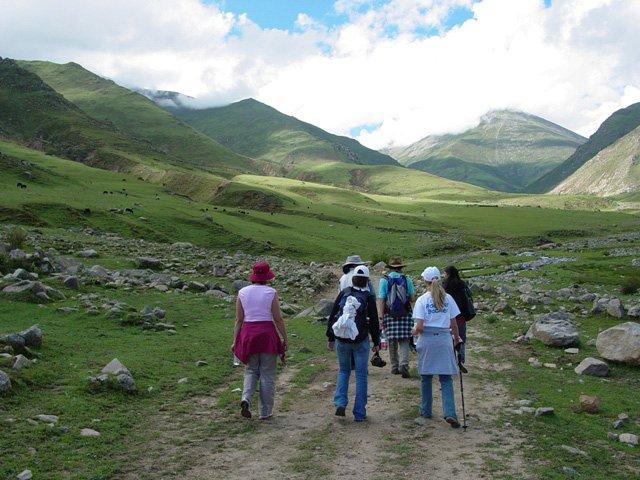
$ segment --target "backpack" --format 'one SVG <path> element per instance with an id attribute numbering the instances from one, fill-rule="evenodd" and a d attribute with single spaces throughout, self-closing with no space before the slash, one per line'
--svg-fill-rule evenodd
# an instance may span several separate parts
<path id="1" fill-rule="evenodd" d="M 473 298 L 471 290 L 468 285 L 464 282 L 464 291 L 466 303 L 467 316 L 466 321 L 473 319 L 476 315 L 476 310 L 474 305 Z"/>
<path id="2" fill-rule="evenodd" d="M 385 305 L 385 313 L 397 317 L 406 316 L 410 311 L 410 302 L 408 292 L 408 284 L 406 276 L 402 275 L 399 277 L 392 277 L 385 275 L 384 277 L 387 282 L 387 293 Z"/>
<path id="3" fill-rule="evenodd" d="M 366 313 L 368 306 L 368 291 L 364 292 L 360 290 L 353 289 L 352 287 L 347 287 L 342 292 L 342 297 L 340 301 L 340 306 L 338 314 L 338 317 L 342 315 L 347 300 L 350 296 L 354 296 L 360 304 L 356 311 L 356 316 L 355 321 L 359 334 L 360 334 L 368 329 L 368 321 Z M 364 318 L 364 323 L 361 319 Z M 363 316 L 361 313 L 365 312 Z"/>

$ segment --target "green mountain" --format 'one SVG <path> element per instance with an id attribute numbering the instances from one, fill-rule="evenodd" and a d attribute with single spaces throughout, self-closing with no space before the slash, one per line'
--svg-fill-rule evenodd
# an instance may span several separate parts
<path id="1" fill-rule="evenodd" d="M 640 191 L 640 126 L 635 129 L 598 153 L 552 190 L 550 193 L 562 194 L 610 196 Z"/>
<path id="2" fill-rule="evenodd" d="M 527 187 L 527 192 L 536 193 L 543 193 L 548 192 L 565 180 L 599 152 L 630 132 L 640 125 L 640 103 L 636 103 L 615 112 L 605 120 L 595 133 L 568 158 L 558 166 Z"/>
<path id="3" fill-rule="evenodd" d="M 253 161 L 232 151 L 187 125 L 144 96 L 120 86 L 89 71 L 75 63 L 60 64 L 38 61 L 19 61 L 18 65 L 37 75 L 46 83 L 92 118 L 110 124 L 111 128 L 128 136 L 151 145 L 165 157 L 165 161 L 182 166 L 196 166 L 202 169 L 223 175 L 258 171 Z"/>
<path id="4" fill-rule="evenodd" d="M 223 107 L 200 109 L 169 109 L 177 117 L 230 149 L 243 155 L 271 163 L 273 173 L 285 174 L 297 163 L 304 161 L 330 162 L 335 161 L 367 165 L 398 165 L 395 161 L 389 156 L 365 147 L 355 140 L 350 138 L 331 134 L 315 126 L 284 114 L 269 106 L 252 99 L 247 99 Z"/>
<path id="5" fill-rule="evenodd" d="M 406 147 L 389 149 L 388 152 L 402 164 L 412 168 L 425 171 L 444 177 L 502 191 L 518 192 L 524 190 L 527 185 L 559 164 L 576 150 L 586 139 L 560 126 L 536 116 L 516 111 L 503 110 L 490 112 L 481 118 L 479 125 L 462 133 L 426 137 L 415 143 Z"/>

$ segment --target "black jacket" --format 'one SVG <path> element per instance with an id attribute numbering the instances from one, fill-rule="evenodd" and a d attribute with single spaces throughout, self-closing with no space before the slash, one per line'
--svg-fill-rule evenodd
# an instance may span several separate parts
<path id="1" fill-rule="evenodd" d="M 348 343 L 359 343 L 365 340 L 370 334 L 374 346 L 380 346 L 380 329 L 375 296 L 368 291 L 363 291 L 349 287 L 340 292 L 334 303 L 333 308 L 328 320 L 326 334 L 330 342 L 336 340 L 332 327 L 341 314 L 341 305 L 342 299 L 346 296 L 354 296 L 365 307 L 358 310 L 355 321 L 359 334 L 354 340 L 349 339 L 337 338 L 341 341 Z"/>
<path id="2" fill-rule="evenodd" d="M 466 291 L 466 285 L 464 282 L 449 284 L 445 282 L 443 286 L 445 290 L 455 301 L 461 313 L 465 320 L 469 320 L 471 316 L 469 311 L 468 304 L 468 299 Z"/>

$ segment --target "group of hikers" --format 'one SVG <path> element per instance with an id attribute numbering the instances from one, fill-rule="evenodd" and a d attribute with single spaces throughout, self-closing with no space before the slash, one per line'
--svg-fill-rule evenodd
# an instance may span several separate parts
<path id="1" fill-rule="evenodd" d="M 426 292 L 418 298 L 413 280 L 402 272 L 405 266 L 401 257 L 391 257 L 386 263 L 386 274 L 380 279 L 377 292 L 374 288 L 367 264 L 358 255 L 348 256 L 343 266 L 343 274 L 339 281 L 338 294 L 327 322 L 327 347 L 337 355 L 338 371 L 334 399 L 335 415 L 345 417 L 349 399 L 348 390 L 351 371 L 355 372 L 356 389 L 353 410 L 354 421 L 361 422 L 366 419 L 368 364 L 384 368 L 386 364 L 380 356 L 381 346 L 388 346 L 392 373 L 410 379 L 410 358 L 412 349 L 417 353 L 417 370 L 421 378 L 420 416 L 432 418 L 432 380 L 434 375 L 439 376 L 444 420 L 454 428 L 460 427 L 454 400 L 453 376 L 465 371 L 466 324 L 475 314 L 470 290 L 454 266 L 447 266 L 442 274 L 436 266 L 427 267 L 420 275 L 426 286 Z M 236 306 L 236 319 L 232 352 L 245 365 L 244 384 L 240 406 L 241 416 L 251 418 L 252 397 L 259 383 L 260 420 L 272 418 L 275 395 L 277 358 L 284 358 L 288 343 L 287 331 L 282 317 L 277 291 L 268 284 L 275 276 L 266 262 L 258 262 L 253 266 L 250 285 L 239 290 Z M 370 350 L 374 355 L 369 359 Z"/>

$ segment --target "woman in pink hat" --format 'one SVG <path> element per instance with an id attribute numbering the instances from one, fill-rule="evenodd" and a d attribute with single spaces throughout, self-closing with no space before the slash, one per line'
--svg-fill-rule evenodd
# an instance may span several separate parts
<path id="1" fill-rule="evenodd" d="M 236 306 L 236 323 L 232 350 L 236 357 L 246 365 L 241 404 L 241 415 L 246 418 L 251 418 L 251 402 L 253 394 L 259 381 L 260 411 L 260 420 L 271 419 L 274 405 L 277 358 L 280 354 L 284 360 L 284 354 L 287 348 L 287 335 L 280 309 L 278 296 L 275 289 L 266 284 L 275 277 L 267 262 L 259 262 L 254 265 L 250 280 L 252 284 L 239 290 Z"/>

